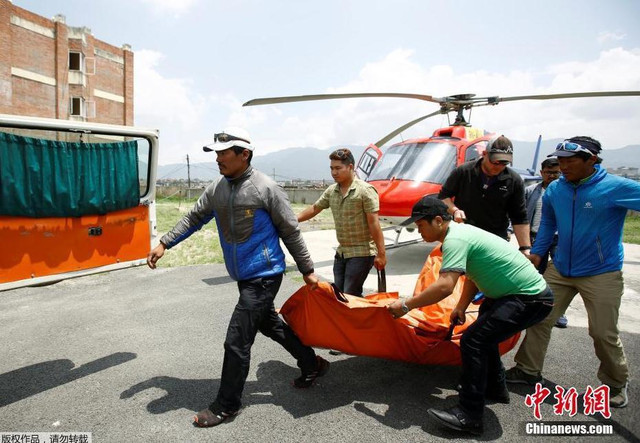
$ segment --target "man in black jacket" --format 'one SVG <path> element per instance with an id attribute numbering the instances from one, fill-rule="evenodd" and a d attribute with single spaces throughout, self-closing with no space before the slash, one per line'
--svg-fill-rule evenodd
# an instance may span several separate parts
<path id="1" fill-rule="evenodd" d="M 490 140 L 480 160 L 461 165 L 452 172 L 441 189 L 439 197 L 449 207 L 449 212 L 457 223 L 464 221 L 507 240 L 509 221 L 511 221 L 521 251 L 527 255 L 530 248 L 529 228 L 524 195 L 524 183 L 519 174 L 508 167 L 513 160 L 513 146 L 510 140 L 502 135 Z"/>

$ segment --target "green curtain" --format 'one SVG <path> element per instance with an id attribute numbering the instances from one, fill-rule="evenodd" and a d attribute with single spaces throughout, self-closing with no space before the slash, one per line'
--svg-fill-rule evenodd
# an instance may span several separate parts
<path id="1" fill-rule="evenodd" d="M 114 143 L 81 143 L 56 141 L 26 137 L 0 132 L 0 215 L 36 217 L 61 217 L 102 214 L 136 206 L 139 202 L 137 141 Z"/>

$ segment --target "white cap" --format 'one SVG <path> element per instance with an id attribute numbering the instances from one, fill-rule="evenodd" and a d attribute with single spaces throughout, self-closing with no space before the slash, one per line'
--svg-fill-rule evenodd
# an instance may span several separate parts
<path id="1" fill-rule="evenodd" d="M 254 147 L 251 145 L 249 133 L 244 129 L 237 127 L 227 127 L 220 133 L 215 133 L 214 138 L 215 142 L 203 147 L 204 152 L 218 151 L 222 151 L 236 146 L 253 151 Z M 218 137 L 225 139 L 227 135 L 230 139 L 228 141 L 224 142 L 219 141 Z"/>

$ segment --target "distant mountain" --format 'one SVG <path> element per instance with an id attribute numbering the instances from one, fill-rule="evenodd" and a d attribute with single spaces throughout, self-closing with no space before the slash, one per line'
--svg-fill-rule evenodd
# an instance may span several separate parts
<path id="1" fill-rule="evenodd" d="M 603 160 L 602 165 L 609 169 L 617 168 L 622 166 L 633 167 L 640 167 L 640 145 L 630 145 L 619 149 L 603 149 L 600 156 Z M 514 163 L 517 168 L 531 168 L 537 142 L 528 142 L 514 141 Z M 547 155 L 555 151 L 555 147 L 564 139 L 551 139 L 542 141 L 538 160 L 536 170 L 540 170 L 540 165 Z"/>
<path id="2" fill-rule="evenodd" d="M 324 149 L 312 148 L 289 148 L 269 154 L 253 156 L 252 165 L 259 170 L 272 177 L 275 175 L 277 181 L 300 180 L 332 180 L 329 170 L 329 154 L 339 147 L 332 147 Z M 219 176 L 219 172 L 214 159 L 212 162 L 191 164 L 191 179 L 211 180 Z M 157 177 L 161 179 L 187 179 L 187 172 L 186 163 L 180 164 L 159 165 Z M 352 151 L 357 162 L 365 147 L 358 146 L 340 145 L 341 149 L 345 147 Z"/>
<path id="3" fill-rule="evenodd" d="M 292 180 L 331 180 L 328 155 L 338 147 L 332 147 L 324 149 L 296 147 L 287 149 L 264 155 L 256 155 L 251 162 L 256 168 L 279 181 Z M 640 145 L 631 145 L 620 149 L 606 149 L 602 151 L 603 166 L 610 168 L 617 168 L 623 166 L 640 168 Z M 514 165 L 518 168 L 526 169 L 531 168 L 537 142 L 514 141 Z M 216 178 L 219 174 L 215 161 L 204 163 L 191 164 L 191 178 L 209 181 Z M 187 179 L 187 171 L 186 164 L 170 164 L 168 165 L 158 165 L 158 179 Z M 536 171 L 540 169 L 540 164 L 548 155 L 554 151 L 556 146 L 562 139 L 542 140 Z M 352 150 L 357 161 L 364 150 L 363 146 L 342 146 Z"/>

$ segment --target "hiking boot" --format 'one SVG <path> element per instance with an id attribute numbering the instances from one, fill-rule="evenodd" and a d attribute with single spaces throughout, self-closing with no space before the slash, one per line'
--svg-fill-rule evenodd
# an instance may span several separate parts
<path id="1" fill-rule="evenodd" d="M 440 410 L 431 408 L 426 412 L 440 424 L 455 430 L 468 432 L 477 435 L 481 435 L 483 432 L 483 422 L 482 418 L 473 418 L 459 407 L 455 406 L 446 410 Z"/>
<path id="2" fill-rule="evenodd" d="M 559 317 L 554 325 L 555 327 L 560 328 L 567 328 L 568 324 L 568 320 L 566 316 L 565 315 L 561 315 L 563 316 Z"/>
<path id="3" fill-rule="evenodd" d="M 623 408 L 627 406 L 628 402 L 628 382 L 622 387 L 617 388 L 613 387 L 610 387 L 610 396 L 609 403 L 610 407 L 617 408 Z"/>
<path id="4" fill-rule="evenodd" d="M 543 377 L 540 375 L 530 375 L 526 373 L 517 367 L 513 367 L 505 372 L 506 383 L 521 384 L 525 384 L 529 385 L 534 386 L 538 383 L 543 383 Z"/>
<path id="5" fill-rule="evenodd" d="M 216 426 L 222 423 L 228 419 L 237 415 L 238 411 L 231 412 L 223 411 L 215 406 L 212 410 L 211 407 L 198 412 L 194 417 L 194 424 L 199 427 L 211 427 Z"/>
<path id="6" fill-rule="evenodd" d="M 314 382 L 317 378 L 325 375 L 329 371 L 330 363 L 326 360 L 320 357 L 321 356 L 316 356 L 317 365 L 315 370 L 313 372 L 307 373 L 303 371 L 301 376 L 295 379 L 293 383 L 295 388 L 308 388 L 312 386 Z"/>

